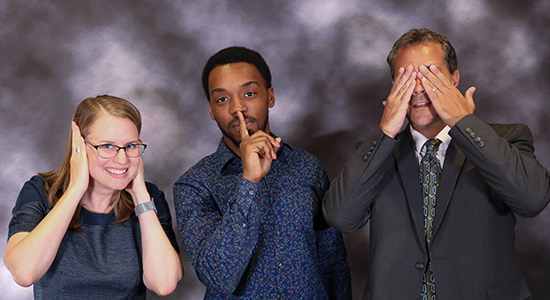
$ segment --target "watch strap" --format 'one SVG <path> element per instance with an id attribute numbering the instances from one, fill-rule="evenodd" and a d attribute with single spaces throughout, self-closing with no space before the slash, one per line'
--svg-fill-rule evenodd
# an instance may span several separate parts
<path id="1" fill-rule="evenodd" d="M 153 210 L 157 213 L 157 210 L 153 200 L 147 202 L 139 204 L 140 205 L 135 206 L 134 210 L 136 215 L 137 216 L 138 216 L 143 213 L 148 211 Z"/>

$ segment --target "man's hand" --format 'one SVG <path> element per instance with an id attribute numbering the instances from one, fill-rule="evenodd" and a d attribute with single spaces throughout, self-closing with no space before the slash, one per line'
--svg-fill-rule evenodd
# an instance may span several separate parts
<path id="1" fill-rule="evenodd" d="M 261 130 L 259 130 L 249 137 L 249 135 L 244 117 L 239 110 L 236 115 L 239 117 L 241 141 L 240 146 L 240 151 L 243 168 L 243 178 L 247 179 L 254 182 L 260 182 L 263 177 L 267 174 L 270 168 L 272 160 L 276 158 L 276 153 L 280 146 L 281 138 L 273 138 L 268 134 Z"/>
<path id="2" fill-rule="evenodd" d="M 405 120 L 411 97 L 415 87 L 417 74 L 414 70 L 412 66 L 408 66 L 406 69 L 402 67 L 399 69 L 388 97 L 383 103 L 385 107 L 381 121 L 380 126 L 386 135 L 394 138 L 401 128 Z"/>
<path id="3" fill-rule="evenodd" d="M 465 116 L 473 113 L 475 109 L 475 104 L 473 100 L 473 94 L 475 91 L 475 87 L 470 87 L 463 96 L 457 88 L 435 65 L 431 65 L 428 70 L 427 66 L 420 66 L 418 75 L 427 94 L 436 112 L 439 116 L 449 127 L 453 127 L 456 123 Z"/>

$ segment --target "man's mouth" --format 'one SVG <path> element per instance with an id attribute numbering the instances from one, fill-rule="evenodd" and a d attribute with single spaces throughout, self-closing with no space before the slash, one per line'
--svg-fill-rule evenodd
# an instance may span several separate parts
<path id="1" fill-rule="evenodd" d="M 413 104 L 410 105 L 414 108 L 419 108 L 426 107 L 430 105 L 431 105 L 431 101 L 427 100 L 421 100 L 423 101 L 418 101 Z"/>
<path id="2" fill-rule="evenodd" d="M 240 129 L 240 122 L 238 118 L 236 118 L 231 122 L 229 127 L 232 128 L 234 128 L 238 130 Z M 249 124 L 253 123 L 255 120 L 256 119 L 246 116 L 245 117 L 245 121 L 247 128 L 250 126 Z"/>
<path id="3" fill-rule="evenodd" d="M 234 123 L 233 122 L 232 127 L 235 127 L 236 129 L 240 129 L 240 122 L 238 121 Z M 253 122 L 249 120 L 245 120 L 246 127 L 248 128 L 249 127 L 249 123 L 250 124 Z"/>

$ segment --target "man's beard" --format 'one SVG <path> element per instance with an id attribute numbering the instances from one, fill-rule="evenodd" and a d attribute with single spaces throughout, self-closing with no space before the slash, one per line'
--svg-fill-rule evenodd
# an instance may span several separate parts
<path id="1" fill-rule="evenodd" d="M 218 126 L 222 132 L 223 135 L 231 141 L 236 148 L 239 148 L 240 146 L 241 141 L 237 141 L 237 137 L 230 133 L 230 127 L 231 129 L 233 123 L 235 122 L 239 122 L 238 116 L 234 116 L 236 117 L 231 121 L 230 121 L 227 126 L 225 130 L 218 121 L 217 119 L 216 122 Z M 257 119 L 251 116 L 250 116 L 243 114 L 244 119 L 246 120 L 250 120 L 258 124 L 260 130 L 265 132 L 267 126 L 268 120 L 268 112 L 267 110 L 266 115 L 265 121 L 263 124 L 259 124 Z M 249 136 L 250 136 L 256 132 L 258 132 L 251 129 L 247 129 Z M 240 132 L 239 134 L 239 139 L 240 137 Z M 269 132 L 265 133 L 269 134 Z"/>

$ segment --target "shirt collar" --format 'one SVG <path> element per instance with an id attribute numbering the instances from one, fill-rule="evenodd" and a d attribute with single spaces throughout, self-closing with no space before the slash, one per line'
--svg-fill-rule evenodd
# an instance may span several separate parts
<path id="1" fill-rule="evenodd" d="M 82 207 L 81 211 L 80 222 L 81 224 L 86 225 L 111 225 L 115 223 L 116 221 L 116 215 L 114 211 L 114 210 L 106 214 L 96 213 L 88 210 L 84 207 Z"/>
<path id="2" fill-rule="evenodd" d="M 450 128 L 449 126 L 445 126 L 436 136 L 435 138 L 440 140 L 443 142 L 439 145 L 438 151 L 446 151 L 450 143 L 452 138 L 451 137 L 448 133 L 449 133 Z M 411 125 L 410 127 L 411 133 L 413 138 L 415 142 L 415 149 L 417 153 L 422 153 L 423 151 L 423 147 L 425 143 L 428 139 L 419 132 L 415 130 Z"/>

